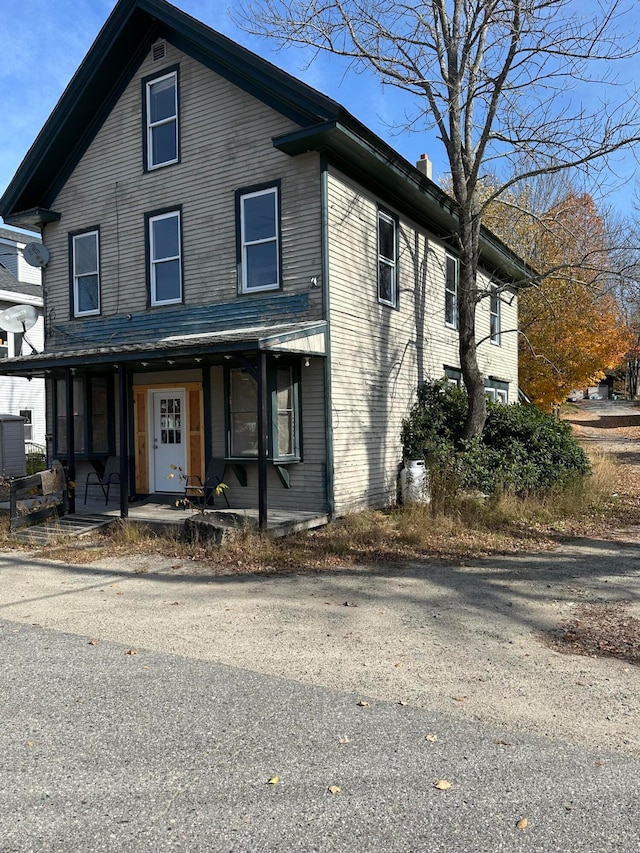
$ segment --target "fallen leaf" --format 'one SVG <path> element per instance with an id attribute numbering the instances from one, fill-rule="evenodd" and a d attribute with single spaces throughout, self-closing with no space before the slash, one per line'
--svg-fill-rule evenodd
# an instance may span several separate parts
<path id="1" fill-rule="evenodd" d="M 528 819 L 526 818 L 521 818 L 516 824 L 516 828 L 520 830 L 526 829 L 528 826 Z"/>
<path id="2" fill-rule="evenodd" d="M 89 645 L 96 646 L 98 642 L 96 639 L 92 639 L 88 641 L 88 643 Z"/>
<path id="3" fill-rule="evenodd" d="M 133 649 L 130 649 L 125 652 L 126 655 L 136 655 L 138 654 L 137 650 Z"/>
<path id="4" fill-rule="evenodd" d="M 358 706 L 363 707 L 369 707 L 369 703 L 367 701 L 361 700 L 357 703 Z"/>
<path id="5" fill-rule="evenodd" d="M 330 785 L 327 790 L 332 794 L 336 794 L 341 792 L 341 788 L 339 786 L 335 785 Z"/>
<path id="6" fill-rule="evenodd" d="M 448 790 L 452 787 L 452 783 L 448 781 L 443 779 L 438 781 L 434 783 L 433 787 L 439 790 Z"/>
<path id="7" fill-rule="evenodd" d="M 350 741 L 348 737 L 344 736 L 339 738 L 339 744 L 344 745 L 345 745 L 351 742 Z"/>
<path id="8" fill-rule="evenodd" d="M 427 735 L 425 739 L 429 742 L 432 743 L 436 743 L 438 740 L 438 735 L 434 734 L 431 733 Z"/>
<path id="9" fill-rule="evenodd" d="M 399 700 L 397 704 L 401 706 L 406 706 L 407 703 L 403 700 Z"/>
<path id="10" fill-rule="evenodd" d="M 275 785 L 279 782 L 279 778 L 276 774 L 268 779 L 267 784 L 274 785 Z"/>
<path id="11" fill-rule="evenodd" d="M 31 748 L 34 746 L 34 742 L 32 741 L 27 741 L 26 744 L 27 747 Z"/>
<path id="12" fill-rule="evenodd" d="M 455 702 L 463 702 L 467 699 L 466 698 L 465 696 L 455 696 L 457 697 L 453 697 Z"/>

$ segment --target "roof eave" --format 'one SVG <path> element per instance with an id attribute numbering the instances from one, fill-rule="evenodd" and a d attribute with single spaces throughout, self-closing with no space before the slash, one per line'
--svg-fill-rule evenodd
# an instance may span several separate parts
<path id="1" fill-rule="evenodd" d="M 272 140 L 274 147 L 293 157 L 313 150 L 326 154 L 331 162 L 373 190 L 385 201 L 403 212 L 454 248 L 459 226 L 452 198 L 389 146 L 376 138 L 363 138 L 357 127 L 350 122 L 348 114 L 343 116 L 347 122 L 330 121 L 277 137 Z M 490 272 L 496 272 L 515 284 L 529 281 L 533 276 L 533 272 L 522 259 L 484 227 L 481 236 L 481 265 Z"/>

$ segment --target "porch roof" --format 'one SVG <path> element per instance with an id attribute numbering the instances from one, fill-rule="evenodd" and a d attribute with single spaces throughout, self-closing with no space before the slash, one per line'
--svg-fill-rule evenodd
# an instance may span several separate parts
<path id="1" fill-rule="evenodd" d="M 214 331 L 183 336 L 175 335 L 164 336 L 153 341 L 71 350 L 51 351 L 0 360 L 0 375 L 37 376 L 55 368 L 105 366 L 125 363 L 134 368 L 144 369 L 152 365 L 156 371 L 164 362 L 173 366 L 186 366 L 197 359 L 199 363 L 212 363 L 227 354 L 236 354 L 262 351 L 283 354 L 297 354 L 303 356 L 326 356 L 326 321 L 303 323 L 273 325 L 249 328 Z"/>

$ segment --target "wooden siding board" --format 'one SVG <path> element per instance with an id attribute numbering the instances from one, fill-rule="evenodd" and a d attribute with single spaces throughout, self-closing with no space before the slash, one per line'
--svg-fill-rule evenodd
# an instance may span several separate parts
<path id="1" fill-rule="evenodd" d="M 368 505 L 383 505 L 395 501 L 398 475 L 402 459 L 400 436 L 402 421 L 408 414 L 419 382 L 444 375 L 444 365 L 459 366 L 457 333 L 444 325 L 444 245 L 405 218 L 399 216 L 399 310 L 377 303 L 377 200 L 336 170 L 331 170 L 329 181 L 330 320 L 332 355 L 332 397 L 336 511 L 338 515 Z M 504 335 L 502 348 L 484 342 L 479 349 L 479 365 L 488 374 L 499 374 L 511 382 L 512 397 L 517 389 L 517 337 Z M 478 338 L 488 335 L 489 315 L 488 300 L 483 300 L 478 310 Z M 516 303 L 503 309 L 503 328 L 515 328 Z"/>
<path id="2" fill-rule="evenodd" d="M 55 312 L 55 326 L 63 326 L 70 313 L 69 298 L 67 232 L 100 225 L 101 242 L 102 316 L 94 321 L 113 319 L 116 333 L 125 331 L 127 313 L 138 319 L 147 313 L 144 231 L 144 212 L 182 206 L 184 278 L 184 301 L 193 306 L 237 304 L 240 316 L 257 315 L 250 305 L 252 298 L 237 296 L 235 190 L 278 179 L 281 183 L 282 235 L 284 286 L 282 295 L 306 297 L 305 319 L 322 319 L 322 294 L 310 286 L 311 277 L 321 275 L 319 158 L 316 153 L 293 159 L 273 148 L 270 137 L 294 128 L 289 120 L 169 45 L 166 66 L 180 63 L 180 100 L 181 163 L 144 174 L 142 148 L 141 78 L 162 69 L 146 59 L 56 199 L 55 206 L 62 214 L 62 220 L 46 228 L 45 239 L 52 255 L 47 272 L 49 296 L 48 307 Z M 80 336 L 93 325 L 75 322 L 60 331 L 74 334 L 74 345 L 81 346 Z M 165 322 L 159 315 L 150 321 L 157 325 Z"/>

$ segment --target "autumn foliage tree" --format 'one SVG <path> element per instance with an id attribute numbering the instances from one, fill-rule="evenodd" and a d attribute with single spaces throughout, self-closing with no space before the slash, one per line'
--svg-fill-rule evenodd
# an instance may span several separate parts
<path id="1" fill-rule="evenodd" d="M 521 387 L 536 404 L 546 410 L 563 401 L 572 389 L 585 387 L 604 377 L 604 371 L 619 365 L 632 344 L 632 334 L 622 315 L 614 295 L 615 269 L 612 262 L 611 246 L 613 242 L 590 194 L 570 191 L 560 200 L 536 215 L 531 212 L 533 206 L 525 191 L 522 198 L 512 199 L 510 204 L 494 204 L 490 216 L 492 228 L 521 252 L 542 275 L 538 285 L 521 290 L 519 301 L 520 327 L 519 358 L 519 377 Z"/>

